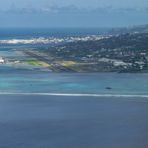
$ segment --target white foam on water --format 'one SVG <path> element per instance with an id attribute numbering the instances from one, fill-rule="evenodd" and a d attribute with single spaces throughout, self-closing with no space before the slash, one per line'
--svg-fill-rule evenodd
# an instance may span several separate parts
<path id="1" fill-rule="evenodd" d="M 67 37 L 61 38 L 51 37 L 47 38 L 43 37 L 36 38 L 22 39 L 12 39 L 4 40 L 0 40 L 0 44 L 11 44 L 15 45 L 20 44 L 45 44 L 56 43 L 54 44 L 65 42 L 69 42 L 82 41 L 97 40 L 104 39 L 102 38 L 106 38 L 108 37 L 95 36 L 91 35 L 93 36 L 78 37 Z"/>
<path id="2" fill-rule="evenodd" d="M 2 93 L 4 92 L 0 92 L 0 95 L 25 95 L 29 96 L 27 95 L 36 96 L 36 95 L 43 96 L 65 96 L 74 97 L 72 96 L 77 97 L 119 97 L 128 98 L 132 98 L 136 97 L 136 98 L 140 97 L 141 98 L 148 98 L 148 95 L 140 95 L 124 94 L 78 94 L 62 93 L 12 93 L 8 92 L 8 93 L 6 92 Z"/>
<path id="3" fill-rule="evenodd" d="M 15 44 L 13 45 L 18 44 L 46 44 L 55 42 L 59 42 L 62 40 L 57 40 L 42 38 L 33 38 L 29 39 L 16 39 L 4 40 L 0 40 L 0 44 Z"/>

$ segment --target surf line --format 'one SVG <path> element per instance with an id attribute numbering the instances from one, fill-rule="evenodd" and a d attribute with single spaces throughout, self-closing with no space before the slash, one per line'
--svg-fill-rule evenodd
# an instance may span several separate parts
<path id="1" fill-rule="evenodd" d="M 0 92 L 0 95 L 23 95 L 30 96 L 28 95 L 34 96 L 38 96 L 36 95 L 43 96 L 65 96 L 74 97 L 72 96 L 77 97 L 130 97 L 134 98 L 132 97 L 148 98 L 148 95 L 138 95 L 134 94 L 136 95 L 128 94 L 78 94 L 64 93 L 15 93 L 11 92 L 13 93 L 9 92 Z"/>

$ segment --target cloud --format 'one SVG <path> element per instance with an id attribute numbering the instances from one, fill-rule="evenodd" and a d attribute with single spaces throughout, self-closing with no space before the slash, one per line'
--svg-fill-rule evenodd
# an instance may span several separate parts
<path id="1" fill-rule="evenodd" d="M 93 13 L 97 14 L 116 13 L 148 13 L 148 9 L 147 7 L 145 8 L 114 8 L 110 6 L 106 7 L 90 8 L 79 8 L 74 5 L 62 6 L 62 7 L 55 5 L 43 7 L 37 8 L 29 7 L 25 7 L 19 8 L 14 5 L 11 5 L 9 9 L 1 11 L 0 12 L 14 14 L 67 14 L 80 14 L 84 13 L 89 14 L 87 13 L 93 14 Z"/>
<path id="2" fill-rule="evenodd" d="M 1 10 L 0 13 L 0 19 L 4 21 L 0 21 L 0 26 L 9 27 L 62 27 L 113 27 L 118 27 L 127 26 L 131 25 L 148 24 L 148 19 L 147 21 L 148 13 L 148 8 L 129 8 L 116 8 L 109 6 L 95 8 L 89 7 L 91 8 L 83 8 L 77 7 L 74 5 L 61 6 L 57 5 L 41 6 L 37 8 L 37 7 L 30 6 L 26 7 L 17 7 L 13 4 L 9 9 Z"/>

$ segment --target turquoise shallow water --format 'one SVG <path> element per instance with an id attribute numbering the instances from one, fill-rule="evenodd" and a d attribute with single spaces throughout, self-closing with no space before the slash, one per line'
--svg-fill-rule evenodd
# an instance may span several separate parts
<path id="1" fill-rule="evenodd" d="M 18 71 L 20 72 L 8 73 L 1 73 L 0 76 L 0 92 L 19 93 L 69 93 L 74 94 L 78 93 L 85 94 L 123 94 L 121 95 L 129 94 L 148 95 L 148 74 L 128 74 L 106 73 L 61 73 L 39 72 L 22 72 Z M 109 87 L 113 89 L 105 89 Z"/>

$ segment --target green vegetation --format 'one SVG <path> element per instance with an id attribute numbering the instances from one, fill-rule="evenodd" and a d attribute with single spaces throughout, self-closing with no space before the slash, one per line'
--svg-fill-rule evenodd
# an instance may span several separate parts
<path id="1" fill-rule="evenodd" d="M 31 50 L 23 51 L 33 59 L 27 61 L 28 64 L 37 66 L 46 67 L 55 72 L 148 72 L 148 33 L 128 33 L 126 34 L 108 36 L 108 38 L 104 38 L 100 40 L 88 41 L 79 41 L 51 47 L 42 49 Z"/>
<path id="2" fill-rule="evenodd" d="M 26 61 L 27 64 L 36 66 L 49 67 L 51 66 L 49 64 L 42 61 L 36 60 L 32 60 L 34 59 Z"/>

